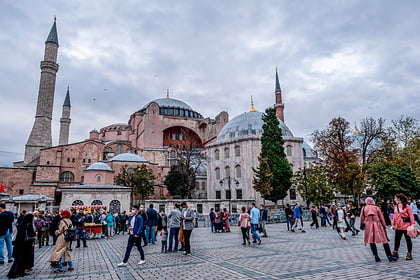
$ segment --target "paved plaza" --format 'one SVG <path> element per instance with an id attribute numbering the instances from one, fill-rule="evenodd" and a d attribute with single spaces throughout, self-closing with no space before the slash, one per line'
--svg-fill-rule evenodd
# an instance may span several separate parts
<path id="1" fill-rule="evenodd" d="M 157 244 L 145 246 L 146 263 L 140 266 L 137 264 L 141 257 L 134 247 L 127 267 L 116 267 L 124 255 L 128 235 L 117 235 L 113 240 L 97 239 L 88 241 L 88 248 L 73 248 L 72 254 L 75 271 L 58 274 L 54 273 L 48 262 L 52 247 L 35 248 L 35 263 L 34 272 L 22 279 L 98 279 L 102 280 L 113 279 L 207 279 L 312 279 L 420 279 L 420 266 L 419 239 L 413 240 L 413 261 L 405 261 L 406 248 L 404 239 L 400 250 L 400 261 L 390 264 L 386 259 L 382 246 L 377 246 L 382 262 L 376 264 L 368 246 L 363 245 L 363 233 L 356 236 L 348 235 L 347 240 L 340 239 L 337 233 L 330 228 L 313 230 L 306 226 L 306 234 L 297 230 L 296 233 L 287 232 L 286 224 L 272 224 L 267 226 L 269 237 L 263 239 L 261 245 L 243 246 L 239 227 L 232 226 L 232 233 L 211 233 L 209 227 L 195 228 L 192 234 L 192 255 L 183 257 L 182 252 L 174 253 L 161 253 L 161 246 L 159 237 Z M 5 279 L 11 264 L 0 265 L 0 278 Z M 390 229 L 391 247 L 393 246 L 393 233 Z"/>

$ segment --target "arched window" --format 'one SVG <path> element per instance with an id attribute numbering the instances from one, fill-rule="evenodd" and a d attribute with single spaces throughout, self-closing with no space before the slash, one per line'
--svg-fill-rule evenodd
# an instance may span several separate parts
<path id="1" fill-rule="evenodd" d="M 240 146 L 235 146 L 235 156 L 238 157 L 240 156 Z"/>
<path id="2" fill-rule="evenodd" d="M 292 156 L 292 146 L 288 145 L 286 148 L 286 152 L 287 156 Z"/>
<path id="3" fill-rule="evenodd" d="M 225 168 L 225 176 L 226 178 L 230 177 L 230 168 L 231 167 L 227 166 Z"/>
<path id="4" fill-rule="evenodd" d="M 238 164 L 235 168 L 236 177 L 239 178 L 241 177 L 241 166 L 239 165 Z"/>
<path id="5" fill-rule="evenodd" d="M 303 150 L 303 156 L 306 157 L 306 151 L 303 147 L 302 152 Z"/>
<path id="6" fill-rule="evenodd" d="M 215 150 L 215 160 L 220 160 L 220 151 L 219 150 Z"/>
<path id="7" fill-rule="evenodd" d="M 84 204 L 85 203 L 81 200 L 75 200 L 72 202 L 72 206 L 83 206 Z"/>
<path id="8" fill-rule="evenodd" d="M 215 170 L 216 175 L 216 179 L 219 180 L 220 178 L 220 168 L 217 167 Z"/>
<path id="9" fill-rule="evenodd" d="M 69 171 L 67 171 L 63 172 L 60 176 L 60 182 L 73 182 L 74 180 L 74 175 L 73 173 Z"/>
<path id="10" fill-rule="evenodd" d="M 102 201 L 100 200 L 93 200 L 91 204 L 92 205 L 103 205 Z"/>
<path id="11" fill-rule="evenodd" d="M 296 200 L 296 190 L 292 188 L 289 190 L 289 195 L 291 200 Z"/>
<path id="12" fill-rule="evenodd" d="M 224 150 L 224 154 L 225 158 L 229 158 L 230 151 L 229 147 L 226 147 Z"/>
<path id="13" fill-rule="evenodd" d="M 120 201 L 116 200 L 112 200 L 110 203 L 109 207 L 109 211 L 114 214 L 116 214 L 120 213 L 121 209 L 120 210 L 121 206 L 121 205 Z"/>
<path id="14" fill-rule="evenodd" d="M 122 152 L 122 146 L 123 145 L 119 144 L 117 146 L 117 155 L 121 154 Z"/>
<path id="15" fill-rule="evenodd" d="M 206 182 L 203 181 L 201 184 L 202 190 L 205 190 L 206 188 Z"/>
<path id="16" fill-rule="evenodd" d="M 97 182 L 101 182 L 101 176 L 99 174 L 96 179 L 97 179 Z"/>

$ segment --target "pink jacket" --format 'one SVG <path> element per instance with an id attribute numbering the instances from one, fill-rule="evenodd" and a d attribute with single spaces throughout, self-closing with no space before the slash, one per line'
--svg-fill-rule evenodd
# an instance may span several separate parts
<path id="1" fill-rule="evenodd" d="M 394 207 L 394 218 L 392 221 L 392 225 L 394 229 L 403 230 L 407 230 L 408 227 L 415 224 L 415 222 L 411 207 L 407 204 L 404 210 L 402 207 L 402 205 L 398 205 Z M 402 218 L 403 217 L 410 217 L 410 222 L 404 222 Z"/>
<path id="2" fill-rule="evenodd" d="M 241 213 L 240 218 L 239 216 L 238 226 L 243 227 L 241 228 L 246 228 L 248 227 L 248 223 L 251 219 L 248 213 Z"/>

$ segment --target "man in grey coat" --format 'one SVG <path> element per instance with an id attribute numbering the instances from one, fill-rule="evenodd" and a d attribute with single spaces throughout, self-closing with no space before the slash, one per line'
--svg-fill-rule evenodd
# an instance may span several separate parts
<path id="1" fill-rule="evenodd" d="M 193 210 L 189 208 L 188 207 L 186 202 L 182 202 L 181 207 L 183 208 L 181 218 L 181 220 L 183 223 L 184 240 L 185 244 L 185 251 L 184 255 L 189 255 L 191 254 L 190 243 L 190 239 L 192 231 L 194 227 L 194 218 L 195 218 Z"/>
<path id="2" fill-rule="evenodd" d="M 168 252 L 172 252 L 173 239 L 174 240 L 175 240 L 174 248 L 173 250 L 174 252 L 178 251 L 178 237 L 180 229 L 180 223 L 181 213 L 179 209 L 178 208 L 178 204 L 174 204 L 174 209 L 170 212 L 168 216 L 169 220 L 169 229 L 170 227 L 169 239 Z"/>

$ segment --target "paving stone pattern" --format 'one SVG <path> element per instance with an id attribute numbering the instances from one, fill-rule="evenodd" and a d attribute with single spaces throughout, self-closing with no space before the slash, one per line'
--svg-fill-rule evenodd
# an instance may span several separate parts
<path id="1" fill-rule="evenodd" d="M 34 271 L 23 279 L 96 279 L 100 280 L 117 279 L 145 279 L 149 280 L 162 279 L 239 279 L 243 280 L 252 279 L 268 280 L 273 279 L 380 279 L 420 279 L 420 253 L 417 253 L 420 243 L 420 239 L 413 240 L 413 261 L 405 261 L 406 248 L 404 238 L 401 243 L 400 260 L 390 264 L 386 259 L 382 246 L 378 244 L 378 249 L 382 262 L 376 263 L 368 247 L 363 245 L 363 233 L 353 237 L 349 234 L 345 240 L 340 239 L 337 233 L 330 228 L 314 229 L 306 228 L 307 232 L 288 232 L 285 224 L 267 225 L 268 238 L 263 238 L 261 245 L 254 244 L 243 246 L 240 229 L 232 225 L 232 233 L 211 233 L 209 227 L 194 229 L 192 235 L 192 255 L 183 257 L 182 252 L 161 254 L 160 235 L 156 244 L 145 247 L 146 264 L 136 265 L 141 260 L 137 248 L 133 248 L 127 267 L 117 267 L 124 256 L 128 235 L 116 235 L 114 239 L 97 239 L 88 241 L 88 248 L 73 248 L 72 255 L 75 271 L 55 274 L 48 261 L 53 247 L 35 248 L 36 261 Z M 6 276 L 11 264 L 0 265 L 0 279 L 7 279 Z M 394 235 L 392 230 L 388 230 L 392 248 Z"/>

